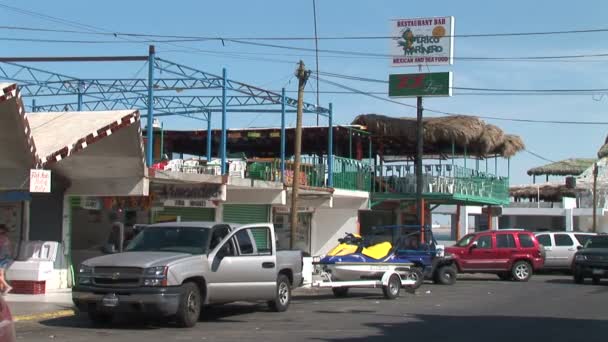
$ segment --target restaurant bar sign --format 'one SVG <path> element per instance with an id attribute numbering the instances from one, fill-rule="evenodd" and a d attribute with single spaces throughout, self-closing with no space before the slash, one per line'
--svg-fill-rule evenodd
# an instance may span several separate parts
<path id="1" fill-rule="evenodd" d="M 441 65 L 449 65 L 453 64 L 453 51 L 454 17 L 449 16 L 447 17 L 439 17 L 408 19 L 397 19 L 391 20 L 391 42 L 390 53 L 392 66 Z"/>
<path id="2" fill-rule="evenodd" d="M 422 96 L 426 97 L 431 96 L 452 96 L 452 72 L 438 72 L 436 73 L 399 74 L 393 74 L 389 75 L 389 97 L 415 97 Z"/>

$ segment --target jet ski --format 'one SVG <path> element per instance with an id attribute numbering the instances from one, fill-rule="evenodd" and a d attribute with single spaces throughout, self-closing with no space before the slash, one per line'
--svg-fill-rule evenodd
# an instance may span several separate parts
<path id="1" fill-rule="evenodd" d="M 407 277 L 413 271 L 412 266 L 414 265 L 410 259 L 397 252 L 397 248 L 389 241 L 381 241 L 377 243 L 368 242 L 362 236 L 355 234 L 347 233 L 345 237 L 338 240 L 339 244 L 331 250 L 324 256 L 314 263 L 320 268 L 320 272 L 330 276 L 332 281 L 346 281 L 380 279 L 386 271 L 395 271 L 403 274 Z"/>

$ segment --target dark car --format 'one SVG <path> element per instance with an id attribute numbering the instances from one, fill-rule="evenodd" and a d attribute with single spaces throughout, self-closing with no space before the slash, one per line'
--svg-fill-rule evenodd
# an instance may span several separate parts
<path id="1" fill-rule="evenodd" d="M 446 248 L 446 253 L 450 253 L 453 257 L 460 273 L 490 273 L 497 274 L 502 280 L 510 280 L 525 281 L 529 280 L 533 273 L 543 267 L 544 261 L 544 252 L 533 233 L 521 230 L 508 230 L 485 231 L 466 235 L 453 246 Z"/>
<path id="2" fill-rule="evenodd" d="M 600 283 L 602 278 L 608 278 L 608 235 L 599 235 L 591 238 L 585 244 L 575 255 L 573 265 L 573 271 L 574 281 L 579 284 L 583 283 L 585 278 L 591 278 L 594 285 Z"/>

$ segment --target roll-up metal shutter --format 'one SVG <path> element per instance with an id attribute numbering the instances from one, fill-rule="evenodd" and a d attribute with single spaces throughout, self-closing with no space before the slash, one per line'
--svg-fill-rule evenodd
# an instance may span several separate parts
<path id="1" fill-rule="evenodd" d="M 268 205 L 233 204 L 225 204 L 223 207 L 223 222 L 243 224 L 256 223 L 261 223 L 270 222 L 269 214 L 270 212 L 270 206 Z"/>

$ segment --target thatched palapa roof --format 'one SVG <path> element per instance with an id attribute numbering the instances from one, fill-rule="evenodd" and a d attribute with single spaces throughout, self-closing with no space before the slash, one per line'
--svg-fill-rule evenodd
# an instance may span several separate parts
<path id="1" fill-rule="evenodd" d="M 599 159 L 606 157 L 608 157 L 608 135 L 605 140 L 604 144 L 600 149 L 597 154 Z"/>
<path id="2" fill-rule="evenodd" d="M 505 157 L 510 157 L 525 148 L 523 141 L 519 136 L 505 134 L 499 127 L 486 123 L 477 117 L 461 115 L 452 116 L 423 118 L 424 132 L 424 146 L 425 154 L 442 153 L 451 154 L 453 142 L 456 154 L 463 155 L 466 146 L 467 154 L 471 156 L 483 157 L 499 155 Z M 380 138 L 389 145 L 388 149 L 394 149 L 385 154 L 404 155 L 414 154 L 416 143 L 416 118 L 398 118 L 375 114 L 364 114 L 356 117 L 352 124 L 364 126 L 376 138 Z"/>
<path id="3" fill-rule="evenodd" d="M 536 199 L 540 196 L 540 200 L 548 202 L 558 202 L 562 201 L 563 197 L 576 197 L 576 194 L 587 190 L 583 188 L 569 188 L 564 184 L 547 183 L 543 184 L 523 185 L 509 187 L 510 197 L 526 199 Z"/>
<path id="4" fill-rule="evenodd" d="M 581 174 L 591 166 L 597 160 L 590 158 L 572 158 L 552 163 L 542 166 L 533 168 L 528 170 L 527 174 L 531 176 L 533 175 L 537 176 L 541 175 L 562 176 L 577 176 Z"/>

